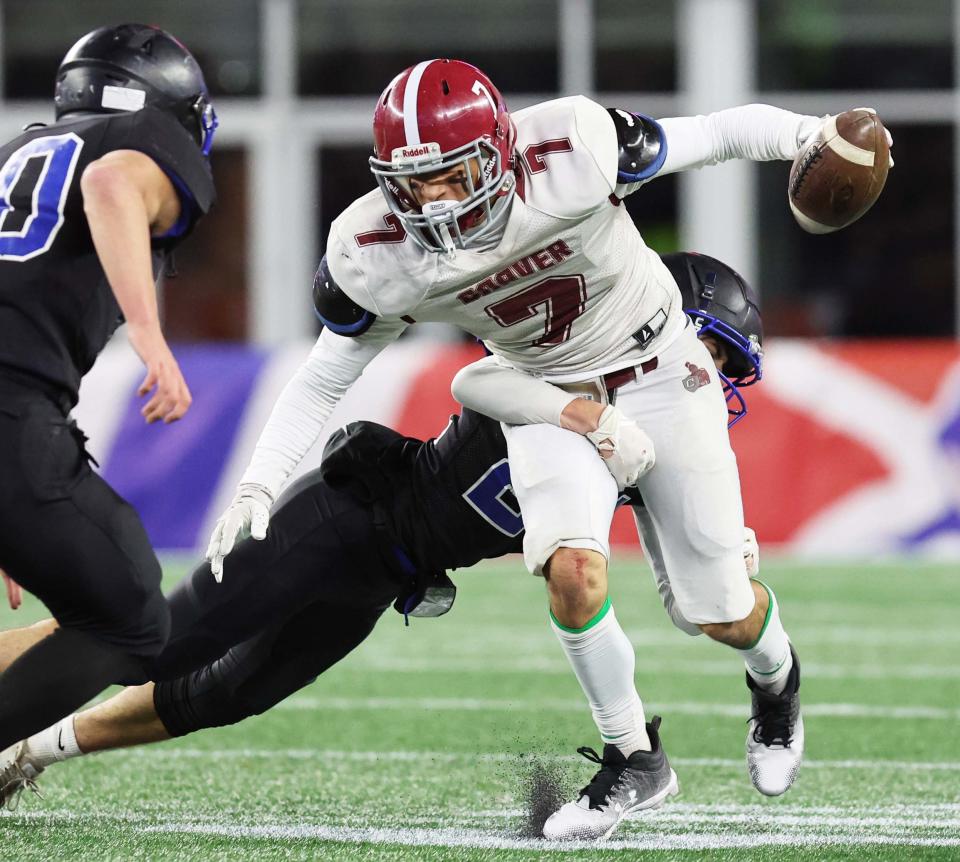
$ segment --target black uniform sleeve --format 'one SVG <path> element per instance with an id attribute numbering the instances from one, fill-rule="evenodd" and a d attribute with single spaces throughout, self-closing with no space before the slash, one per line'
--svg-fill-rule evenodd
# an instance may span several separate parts
<path id="1" fill-rule="evenodd" d="M 618 141 L 618 174 L 617 178 L 620 183 L 631 183 L 643 181 L 653 176 L 662 166 L 667 154 L 666 140 L 662 127 L 652 118 L 618 109 L 607 109 L 615 125 Z"/>
<path id="2" fill-rule="evenodd" d="M 208 213 L 215 201 L 215 188 L 209 162 L 187 130 L 169 115 L 154 108 L 146 108 L 140 111 L 117 115 L 111 119 L 102 144 L 103 152 L 124 149 L 140 151 L 152 158 L 170 178 L 181 198 L 182 217 L 166 238 L 180 239 L 190 232 L 199 218 Z"/>

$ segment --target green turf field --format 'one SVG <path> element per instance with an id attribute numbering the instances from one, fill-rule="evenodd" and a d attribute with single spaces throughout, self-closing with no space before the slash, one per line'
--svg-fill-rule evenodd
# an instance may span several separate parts
<path id="1" fill-rule="evenodd" d="M 671 628 L 642 563 L 619 563 L 612 574 L 612 593 L 618 616 L 637 648 L 637 682 L 650 714 L 662 713 L 664 745 L 680 777 L 682 795 L 660 811 L 626 823 L 606 845 L 560 848 L 520 836 L 532 753 L 546 770 L 558 772 L 570 793 L 590 778 L 593 766 L 575 755 L 577 745 L 600 746 L 587 708 L 547 624 L 542 584 L 522 572 L 520 562 L 482 566 L 459 577 L 460 591 L 454 611 L 442 620 L 414 620 L 408 629 L 391 610 L 368 642 L 332 672 L 270 714 L 229 729 L 201 733 L 173 743 L 75 760 L 51 769 L 42 779 L 45 802 L 26 796 L 17 815 L 0 815 L 2 859 L 267 859 L 516 860 L 524 859 L 777 860 L 960 860 L 960 629 L 957 625 L 960 566 L 905 563 L 815 567 L 764 562 L 764 576 L 778 590 L 785 624 L 801 654 L 808 759 L 794 788 L 781 800 L 764 799 L 751 788 L 742 756 L 748 703 L 741 662 L 729 649 Z M 36 618 L 41 611 L 35 603 L 18 612 L 0 611 L 0 629 Z M 184 568 L 170 563 L 171 582 Z"/>

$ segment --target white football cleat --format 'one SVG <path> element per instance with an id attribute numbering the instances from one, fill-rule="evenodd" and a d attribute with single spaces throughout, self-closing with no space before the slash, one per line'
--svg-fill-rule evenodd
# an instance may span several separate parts
<path id="1" fill-rule="evenodd" d="M 670 766 L 661 746 L 658 731 L 661 718 L 655 717 L 646 726 L 652 747 L 652 751 L 636 751 L 627 759 L 616 746 L 609 743 L 605 745 L 602 759 L 592 748 L 580 747 L 577 752 L 602 766 L 588 785 L 582 789 L 578 800 L 565 804 L 548 818 L 543 828 L 543 838 L 556 841 L 591 840 L 604 840 L 612 834 L 621 820 L 633 813 L 660 807 L 668 797 L 676 795 L 679 791 L 677 776 Z"/>
<path id="2" fill-rule="evenodd" d="M 794 782 L 800 769 L 804 748 L 804 729 L 799 700 L 800 665 L 792 645 L 790 646 L 793 663 L 784 692 L 775 695 L 765 691 L 747 674 L 747 682 L 752 694 L 752 712 L 746 742 L 747 767 L 752 781 L 757 790 L 766 796 L 779 796 L 786 792 Z"/>
<path id="3" fill-rule="evenodd" d="M 26 742 L 19 742 L 0 752 L 0 807 L 5 807 L 11 811 L 15 811 L 19 804 L 20 796 L 24 789 L 29 789 L 39 797 L 43 798 L 34 779 L 44 770 L 28 758 L 25 751 Z"/>

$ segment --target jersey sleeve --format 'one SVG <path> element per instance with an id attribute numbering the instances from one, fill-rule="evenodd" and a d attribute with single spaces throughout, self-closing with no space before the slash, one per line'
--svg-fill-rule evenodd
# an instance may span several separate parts
<path id="1" fill-rule="evenodd" d="M 154 160 L 169 178 L 176 189 L 181 201 L 181 219 L 163 239 L 181 239 L 189 233 L 201 217 L 210 211 L 216 199 L 214 182 L 209 162 L 188 132 L 174 119 L 164 112 L 151 108 L 145 108 L 141 111 L 118 115 L 111 120 L 102 143 L 103 152 L 126 149 L 142 152 Z"/>
<path id="2" fill-rule="evenodd" d="M 564 219 L 578 219 L 591 212 L 609 205 L 609 198 L 616 184 L 618 148 L 614 123 L 604 107 L 583 96 L 572 96 L 541 103 L 516 112 L 517 148 L 525 179 L 524 201 L 527 205 L 547 214 Z"/>
<path id="3" fill-rule="evenodd" d="M 613 121 L 606 109 L 599 104 L 584 97 L 577 97 L 573 101 L 575 127 L 581 143 L 591 156 L 605 182 L 607 194 L 614 192 L 617 183 L 618 163 L 618 145 L 616 129 Z"/>
<path id="4" fill-rule="evenodd" d="M 494 419 L 516 425 L 545 423 L 560 426 L 560 416 L 563 410 L 576 396 L 553 385 L 516 369 L 502 365 L 495 356 L 489 356 L 462 368 L 454 378 L 451 389 L 455 399 L 464 406 Z"/>
<path id="5" fill-rule="evenodd" d="M 341 239 L 339 219 L 334 221 L 329 234 L 325 256 L 329 272 L 339 289 L 360 308 L 379 316 L 383 314 L 368 284 L 364 271 L 350 253 L 349 246 Z"/>
<path id="6" fill-rule="evenodd" d="M 724 110 L 706 115 L 662 119 L 658 121 L 665 137 L 666 157 L 654 177 L 716 164 L 733 159 L 745 159 L 754 161 L 791 160 L 796 156 L 802 142 L 820 126 L 821 118 L 798 114 L 768 105 L 754 104 Z M 618 196 L 630 194 L 651 178 L 618 187 Z"/>
<path id="7" fill-rule="evenodd" d="M 364 334 L 354 337 L 345 337 L 326 330 L 322 332 L 310 354 L 281 393 L 259 438 L 249 465 L 240 483 L 252 483 L 266 488 L 275 500 L 286 481 L 315 442 L 335 406 L 373 358 L 400 335 L 407 326 L 403 321 L 379 318 Z"/>

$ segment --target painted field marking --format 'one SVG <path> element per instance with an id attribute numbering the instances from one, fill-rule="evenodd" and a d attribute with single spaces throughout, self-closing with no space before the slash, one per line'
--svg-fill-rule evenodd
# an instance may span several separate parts
<path id="1" fill-rule="evenodd" d="M 444 826 L 342 826 L 311 822 L 303 818 L 293 822 L 251 825 L 243 823 L 149 819 L 131 811 L 102 814 L 84 814 L 47 808 L 14 815 L 15 819 L 44 822 L 49 826 L 59 820 L 78 825 L 118 824 L 143 834 L 209 835 L 237 839 L 330 841 L 408 846 L 461 847 L 512 850 L 567 851 L 602 847 L 606 851 L 667 850 L 696 850 L 774 846 L 907 846 L 960 847 L 960 804 L 933 804 L 872 806 L 869 813 L 855 806 L 822 807 L 746 805 L 732 804 L 713 805 L 680 803 L 626 821 L 617 836 L 602 845 L 590 842 L 562 843 L 512 837 L 520 811 L 461 812 L 441 815 L 432 820 Z M 427 822 L 425 818 L 385 813 L 383 821 Z M 494 827 L 468 827 L 457 823 L 482 820 L 505 821 Z"/>
<path id="2" fill-rule="evenodd" d="M 450 672 L 529 673 L 570 675 L 570 665 L 562 655 L 525 656 L 516 658 L 486 659 L 448 657 L 400 657 L 370 652 L 353 660 L 352 669 L 372 672 L 413 673 L 440 671 Z M 960 679 L 960 667 L 955 665 L 911 664 L 902 666 L 873 664 L 821 664 L 804 661 L 803 674 L 808 678 L 837 679 Z M 646 661 L 639 656 L 636 665 L 636 673 L 660 676 L 664 675 L 715 676 L 728 677 L 742 673 L 743 663 L 732 656 L 726 660 L 696 660 L 668 659 L 661 661 Z"/>
<path id="3" fill-rule="evenodd" d="M 282 840 L 312 838 L 317 840 L 409 846 L 429 846 L 550 851 L 597 850 L 599 845 L 605 851 L 666 850 L 694 850 L 759 847 L 763 846 L 858 845 L 960 847 L 960 836 L 928 836 L 901 824 L 885 834 L 864 834 L 862 830 L 836 831 L 813 828 L 801 835 L 783 832 L 758 830 L 753 819 L 751 832 L 743 834 L 732 834 L 724 831 L 666 835 L 617 837 L 600 845 L 594 842 L 550 842 L 542 840 L 513 838 L 473 829 L 457 828 L 359 828 L 313 825 L 243 826 L 227 824 L 180 824 L 172 823 L 141 827 L 139 831 L 150 833 L 168 833 Z"/>
<path id="4" fill-rule="evenodd" d="M 528 756 L 503 752 L 458 752 L 427 750 L 395 750 L 391 751 L 315 749 L 303 748 L 270 749 L 262 748 L 211 749 L 145 746 L 114 752 L 117 757 L 133 757 L 162 760 L 195 759 L 228 760 L 233 759 L 268 759 L 285 758 L 303 760 L 322 760 L 364 762 L 409 762 L 426 761 L 451 763 L 468 762 L 522 762 Z M 931 771 L 960 772 L 960 762 L 869 760 L 858 759 L 828 760 L 804 759 L 802 769 L 807 770 L 862 770 Z M 746 766 L 743 758 L 698 758 L 670 757 L 671 763 L 685 767 L 711 767 L 741 770 Z M 538 754 L 534 756 L 541 761 L 580 763 L 583 758 L 574 754 Z M 960 812 L 960 802 L 955 807 Z"/>
<path id="5" fill-rule="evenodd" d="M 417 698 L 381 697 L 322 697 L 296 695 L 273 707 L 280 710 L 307 710 L 324 711 L 369 710 L 487 711 L 525 711 L 582 712 L 588 708 L 581 700 L 536 698 L 511 700 L 497 699 L 424 697 Z M 804 704 L 802 710 L 805 717 L 861 718 L 900 720 L 907 719 L 925 719 L 947 721 L 960 721 L 960 709 L 928 706 L 903 707 L 837 703 L 826 704 Z M 653 713 L 732 717 L 747 717 L 749 710 L 748 704 L 721 704 L 686 702 L 646 703 L 647 712 Z"/>

